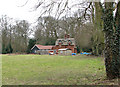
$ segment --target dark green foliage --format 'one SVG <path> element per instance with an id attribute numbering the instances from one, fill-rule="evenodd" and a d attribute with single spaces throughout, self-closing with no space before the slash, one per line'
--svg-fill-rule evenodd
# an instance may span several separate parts
<path id="1" fill-rule="evenodd" d="M 77 53 L 80 53 L 80 47 L 77 46 Z"/>
<path id="2" fill-rule="evenodd" d="M 46 39 L 45 45 L 55 45 L 55 43 L 57 39 L 55 38 L 47 38 L 47 41 Z"/>
<path id="3" fill-rule="evenodd" d="M 13 49 L 10 43 L 9 42 L 8 48 L 9 46 L 9 53 L 12 53 L 13 51 Z"/>
<path id="4" fill-rule="evenodd" d="M 31 48 L 36 44 L 36 40 L 34 39 L 30 39 L 29 42 L 27 49 L 27 53 L 30 53 L 31 52 Z"/>
<path id="5" fill-rule="evenodd" d="M 7 53 L 5 49 L 5 45 L 3 43 L 2 46 L 2 54 L 6 54 Z"/>
<path id="6" fill-rule="evenodd" d="M 81 50 L 84 52 L 92 52 L 92 49 L 90 48 L 86 48 L 88 47 L 84 48 Z"/>
<path id="7" fill-rule="evenodd" d="M 8 52 L 9 54 L 9 46 L 7 46 L 5 50 L 7 54 Z"/>
<path id="8" fill-rule="evenodd" d="M 2 54 L 12 53 L 13 51 L 13 49 L 10 43 L 5 47 L 4 43 L 2 46 Z"/>
<path id="9" fill-rule="evenodd" d="M 6 48 L 6 52 L 8 53 L 12 53 L 13 51 L 11 44 L 9 43 L 7 47 Z"/>

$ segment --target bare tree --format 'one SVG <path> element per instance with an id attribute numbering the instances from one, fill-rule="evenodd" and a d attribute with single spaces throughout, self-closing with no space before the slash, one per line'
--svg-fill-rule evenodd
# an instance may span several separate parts
<path id="1" fill-rule="evenodd" d="M 120 13 L 119 10 L 120 0 L 117 4 L 117 8 L 116 15 L 115 17 L 116 21 L 114 21 L 114 17 L 113 13 L 114 9 L 114 8 L 113 4 L 116 2 L 108 2 L 100 3 L 102 2 L 97 3 L 93 3 L 91 2 L 87 3 L 87 6 L 86 4 L 84 8 L 81 4 L 82 3 L 77 3 L 83 7 L 80 7 L 85 9 L 80 11 L 85 13 L 83 14 L 85 15 L 83 15 L 85 19 L 89 19 L 91 18 L 95 28 L 95 32 L 98 32 L 95 34 L 97 34 L 101 33 L 101 35 L 103 35 L 101 31 L 101 30 L 99 29 L 104 28 L 105 40 L 105 62 L 106 70 L 106 74 L 109 79 L 111 79 L 115 78 L 120 77 L 120 67 L 119 69 L 120 63 L 119 54 L 119 50 L 117 46 L 119 46 L 120 41 L 117 39 L 120 37 L 118 33 L 120 29 L 119 26 L 120 26 L 119 23 L 119 19 L 120 15 L 118 14 Z M 64 11 L 68 12 L 66 11 L 72 8 L 70 7 L 69 6 L 69 2 L 70 0 L 63 1 L 61 0 L 59 1 L 53 1 L 50 3 L 44 6 L 46 10 L 43 13 L 43 14 L 48 12 L 49 13 L 54 9 L 52 8 L 56 5 L 55 4 L 57 5 L 57 9 L 58 9 L 56 13 L 57 15 L 58 13 L 58 18 L 60 17 L 61 13 L 65 12 Z M 104 41 L 104 38 L 101 38 L 97 35 L 93 36 L 95 37 L 94 41 L 96 42 L 97 41 L 96 47 L 98 48 L 99 42 L 98 40 Z M 42 2 L 40 1 L 38 5 L 37 4 L 36 8 L 40 8 L 43 4 L 43 3 L 47 3 L 46 2 Z M 114 22 L 115 22 L 115 23 L 116 27 L 114 27 Z M 102 22 L 101 18 L 102 16 L 103 20 Z M 92 12 L 92 14 L 88 14 L 91 12 Z M 102 23 L 103 25 L 103 26 L 101 25 Z M 64 8 L 59 8 L 62 7 Z M 92 16 L 89 16 L 90 15 Z"/>

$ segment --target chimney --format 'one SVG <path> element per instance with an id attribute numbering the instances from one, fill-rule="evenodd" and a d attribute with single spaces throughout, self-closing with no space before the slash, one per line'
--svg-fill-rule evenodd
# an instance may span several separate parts
<path id="1" fill-rule="evenodd" d="M 70 35 L 68 33 L 67 38 L 70 38 Z"/>
<path id="2" fill-rule="evenodd" d="M 66 33 L 64 38 L 67 39 L 67 35 Z"/>
<path id="3" fill-rule="evenodd" d="M 70 35 L 69 34 L 65 34 L 65 39 L 70 38 Z"/>

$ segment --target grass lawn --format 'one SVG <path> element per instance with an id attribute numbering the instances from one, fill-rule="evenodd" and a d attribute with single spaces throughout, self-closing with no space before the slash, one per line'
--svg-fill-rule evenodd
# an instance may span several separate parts
<path id="1" fill-rule="evenodd" d="M 105 82 L 105 71 L 104 62 L 104 58 L 96 57 L 90 57 L 81 55 L 79 56 L 66 56 L 40 55 L 2 55 L 2 84 L 5 85 L 87 85 L 92 85 L 105 84 L 117 84 L 117 81 L 113 82 Z"/>

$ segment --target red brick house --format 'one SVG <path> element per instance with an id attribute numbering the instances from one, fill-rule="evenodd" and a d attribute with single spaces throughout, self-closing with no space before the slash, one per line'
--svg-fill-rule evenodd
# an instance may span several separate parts
<path id="1" fill-rule="evenodd" d="M 62 54 L 66 55 L 69 54 L 69 55 L 73 53 L 77 53 L 77 51 L 75 43 L 75 39 L 74 38 L 70 38 L 70 36 L 66 34 L 64 38 L 61 39 L 57 39 L 55 45 L 56 46 L 49 46 L 37 45 L 37 44 L 33 46 L 33 48 L 31 50 L 32 53 L 43 54 L 49 54 L 49 52 L 54 52 L 54 54 Z"/>
<path id="2" fill-rule="evenodd" d="M 62 49 L 64 53 L 65 51 L 69 50 L 69 53 L 77 53 L 77 49 L 75 43 L 75 39 L 74 38 L 70 38 L 70 36 L 66 34 L 64 38 L 60 39 L 57 39 L 56 42 L 54 49 L 56 49 L 56 52 L 59 53 L 61 53 L 58 51 L 61 51 L 62 54 Z"/>

